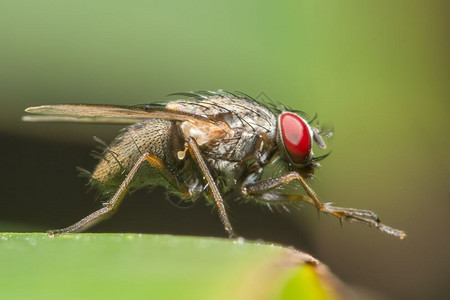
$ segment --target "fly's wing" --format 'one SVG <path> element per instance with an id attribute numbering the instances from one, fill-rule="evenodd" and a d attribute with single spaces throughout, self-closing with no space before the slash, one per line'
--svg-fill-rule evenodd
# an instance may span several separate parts
<path id="1" fill-rule="evenodd" d="M 178 121 L 198 121 L 218 125 L 214 120 L 199 115 L 177 110 L 168 109 L 164 106 L 158 105 L 146 105 L 142 107 L 107 105 L 83 104 L 62 104 L 60 105 L 45 105 L 27 108 L 25 112 L 37 115 L 33 116 L 23 116 L 21 120 L 31 122 L 70 122 L 93 123 L 126 124 L 133 124 L 151 118 Z"/>

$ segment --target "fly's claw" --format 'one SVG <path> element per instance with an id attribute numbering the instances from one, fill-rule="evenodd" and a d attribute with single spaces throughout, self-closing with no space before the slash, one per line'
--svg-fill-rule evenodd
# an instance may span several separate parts
<path id="1" fill-rule="evenodd" d="M 64 234 L 65 233 L 64 231 L 60 229 L 61 230 L 50 230 L 46 232 L 47 235 L 51 237 Z"/>
<path id="2" fill-rule="evenodd" d="M 381 223 L 378 223 L 376 227 L 379 230 L 394 236 L 402 240 L 403 239 L 406 237 L 406 233 L 404 231 L 393 228 L 385 225 Z"/>

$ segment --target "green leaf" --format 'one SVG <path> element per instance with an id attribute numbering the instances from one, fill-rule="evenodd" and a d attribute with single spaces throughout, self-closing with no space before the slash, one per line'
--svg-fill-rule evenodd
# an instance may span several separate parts
<path id="1" fill-rule="evenodd" d="M 186 237 L 163 235 L 121 234 L 71 234 L 51 237 L 42 233 L 3 233 L 0 242 L 0 299 L 182 299 L 335 299 L 337 295 L 334 287 L 323 273 L 324 267 L 307 254 L 290 249 L 267 244 L 212 238 Z"/>

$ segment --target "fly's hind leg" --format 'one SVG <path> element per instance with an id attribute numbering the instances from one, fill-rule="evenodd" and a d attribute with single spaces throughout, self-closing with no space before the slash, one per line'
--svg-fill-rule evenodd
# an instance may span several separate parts
<path id="1" fill-rule="evenodd" d="M 259 202 L 283 204 L 294 203 L 301 201 L 314 205 L 319 211 L 337 216 L 341 220 L 343 219 L 352 222 L 359 222 L 402 239 L 407 235 L 403 231 L 392 228 L 381 223 L 377 215 L 372 211 L 350 208 L 335 207 L 328 203 L 322 203 L 317 195 L 307 184 L 304 178 L 298 173 L 294 171 L 279 177 L 263 180 L 245 185 L 242 188 L 242 193 L 246 196 L 254 196 Z M 273 190 L 286 184 L 293 180 L 298 180 L 307 192 L 308 196 L 302 195 L 291 195 L 275 193 Z"/>
<path id="2" fill-rule="evenodd" d="M 176 178 L 165 165 L 160 158 L 153 154 L 147 153 L 141 155 L 123 181 L 120 185 L 118 189 L 109 201 L 104 204 L 104 207 L 92 213 L 71 226 L 62 229 L 52 230 L 47 233 L 51 235 L 75 232 L 81 232 L 101 221 L 109 217 L 116 212 L 123 199 L 127 192 L 128 188 L 139 169 L 144 162 L 147 162 L 159 172 L 161 176 L 165 179 L 184 196 L 190 195 L 188 188 L 184 184 L 179 182 Z"/>

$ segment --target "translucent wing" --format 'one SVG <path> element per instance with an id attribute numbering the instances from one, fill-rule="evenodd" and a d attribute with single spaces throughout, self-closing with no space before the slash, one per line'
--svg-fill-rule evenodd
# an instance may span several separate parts
<path id="1" fill-rule="evenodd" d="M 36 116 L 23 116 L 22 120 L 30 122 L 73 122 L 123 124 L 131 124 L 139 122 L 143 120 L 151 118 L 181 121 L 199 121 L 219 125 L 215 121 L 205 117 L 181 111 L 168 109 L 160 105 L 146 105 L 142 107 L 107 105 L 85 104 L 62 104 L 60 105 L 45 105 L 27 108 L 25 112 L 38 115 Z"/>

